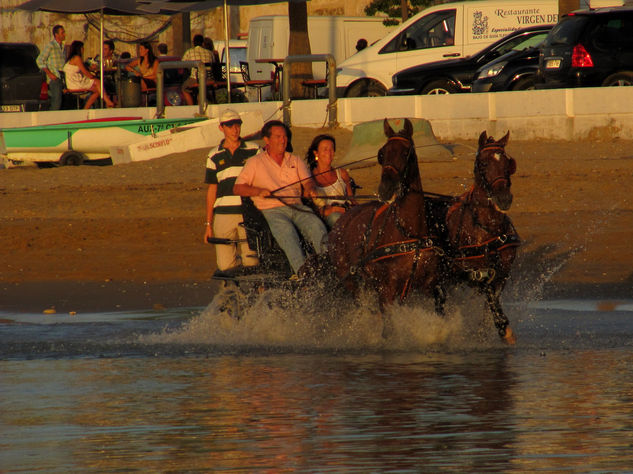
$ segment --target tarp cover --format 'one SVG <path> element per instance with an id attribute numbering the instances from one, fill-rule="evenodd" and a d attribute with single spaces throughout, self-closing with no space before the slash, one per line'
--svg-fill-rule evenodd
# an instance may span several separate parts
<path id="1" fill-rule="evenodd" d="M 377 164 L 376 158 L 378 151 L 385 143 L 387 138 L 384 133 L 383 119 L 358 124 L 354 126 L 352 137 L 349 150 L 345 157 L 336 161 L 336 166 L 345 166 L 351 169 Z M 413 126 L 413 138 L 419 162 L 452 161 L 453 155 L 450 148 L 439 143 L 434 136 L 431 125 L 427 119 L 409 118 Z M 405 118 L 388 119 L 395 133 L 404 128 Z"/>

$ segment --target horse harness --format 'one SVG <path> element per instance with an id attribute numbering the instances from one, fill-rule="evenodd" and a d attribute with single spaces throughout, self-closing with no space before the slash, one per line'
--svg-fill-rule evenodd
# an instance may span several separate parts
<path id="1" fill-rule="evenodd" d="M 467 267 L 466 262 L 481 259 L 488 263 L 492 259 L 497 259 L 502 252 L 509 248 L 521 246 L 521 241 L 511 220 L 503 213 L 504 219 L 502 228 L 506 229 L 506 232 L 496 235 L 496 233 L 480 222 L 470 200 L 474 188 L 471 189 L 466 198 L 452 206 L 447 213 L 447 217 L 458 209 L 462 210 L 460 222 L 459 233 L 456 240 L 459 242 L 463 225 L 463 221 L 466 210 L 470 211 L 474 225 L 482 229 L 492 237 L 481 243 L 472 245 L 464 245 L 452 250 L 450 257 L 472 281 L 491 283 L 496 276 L 494 264 L 488 268 L 478 270 L 474 270 Z"/>
<path id="2" fill-rule="evenodd" d="M 402 226 L 397 214 L 397 209 L 393 202 L 391 203 L 383 203 L 376 209 L 369 225 L 366 230 L 363 241 L 362 257 L 358 263 L 349 267 L 349 276 L 355 276 L 360 270 L 364 270 L 367 265 L 373 263 L 388 259 L 409 255 L 413 255 L 413 260 L 410 273 L 400 293 L 400 301 L 402 302 L 406 297 L 410 289 L 411 282 L 416 272 L 418 264 L 424 252 L 433 250 L 439 255 L 443 255 L 443 250 L 435 245 L 431 236 L 427 236 L 420 238 L 410 236 Z M 406 239 L 403 240 L 375 246 L 368 249 L 371 234 L 380 216 L 385 214 L 384 218 L 375 238 L 374 243 L 378 242 L 382 237 L 387 220 L 387 213 L 393 213 L 395 222 L 398 230 Z"/>

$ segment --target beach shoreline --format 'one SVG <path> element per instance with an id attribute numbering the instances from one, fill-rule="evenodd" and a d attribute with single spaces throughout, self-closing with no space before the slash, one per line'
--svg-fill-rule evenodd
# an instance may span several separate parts
<path id="1" fill-rule="evenodd" d="M 54 307 L 57 312 L 199 307 L 210 303 L 218 284 L 210 279 L 216 265 L 213 247 L 203 242 L 206 188 L 204 181 L 205 149 L 149 161 L 113 166 L 84 166 L 43 169 L 21 168 L 0 170 L 0 222 L 4 236 L 0 252 L 0 311 L 39 312 Z M 514 202 L 509 212 L 524 242 L 519 254 L 518 272 L 541 272 L 549 282 L 543 286 L 543 297 L 622 298 L 633 294 L 633 251 L 629 246 L 633 225 L 633 204 L 628 194 L 633 185 L 631 142 L 621 140 L 574 142 L 524 142 L 511 135 L 507 150 L 517 161 L 518 169 L 513 178 Z M 426 191 L 459 195 L 471 186 L 475 138 L 452 145 L 453 159 L 420 163 L 423 185 Z M 298 128 L 293 130 L 294 152 L 302 156 L 314 135 L 331 132 L 337 139 L 336 157 L 346 156 L 352 133 L 344 128 L 334 130 Z M 378 180 L 378 168 L 374 166 L 349 171 L 366 195 L 375 191 Z"/>

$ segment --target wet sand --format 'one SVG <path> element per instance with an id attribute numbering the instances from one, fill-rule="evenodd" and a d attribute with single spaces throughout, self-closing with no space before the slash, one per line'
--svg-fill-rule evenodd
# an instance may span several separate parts
<path id="1" fill-rule="evenodd" d="M 211 300 L 216 284 L 209 279 L 215 268 L 214 247 L 203 243 L 206 187 L 203 181 L 206 152 L 200 150 L 150 161 L 114 166 L 87 166 L 44 169 L 18 168 L 0 170 L 0 222 L 2 226 L 0 257 L 0 311 L 42 311 L 53 306 L 58 312 L 99 311 L 204 306 Z M 633 143 L 627 141 L 543 142 L 522 142 L 511 135 L 507 150 L 517 160 L 518 170 L 513 179 L 514 204 L 509 212 L 524 242 L 517 265 L 517 274 L 529 274 L 551 280 L 545 287 L 545 296 L 621 298 L 633 296 L 633 249 L 630 242 L 633 232 Z M 471 140 L 452 144 L 454 160 L 420 164 L 425 191 L 458 195 L 471 185 L 476 136 Z M 350 171 L 365 195 L 375 191 L 378 179 L 378 168 L 374 166 Z M 303 155 L 314 135 L 328 130 L 294 129 L 294 151 Z M 333 131 L 337 139 L 337 156 L 345 156 L 352 133 L 344 128 Z"/>

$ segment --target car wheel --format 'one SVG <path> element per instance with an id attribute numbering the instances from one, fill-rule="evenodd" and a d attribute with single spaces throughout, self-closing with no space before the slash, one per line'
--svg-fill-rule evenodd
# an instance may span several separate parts
<path id="1" fill-rule="evenodd" d="M 437 80 L 431 82 L 424 87 L 421 92 L 422 95 L 440 95 L 457 93 L 458 91 L 457 87 L 447 80 Z"/>
<path id="2" fill-rule="evenodd" d="M 610 87 L 611 86 L 629 86 L 633 85 L 633 72 L 622 72 L 616 73 L 609 76 L 603 81 L 602 86 Z"/>
<path id="3" fill-rule="evenodd" d="M 60 157 L 59 164 L 61 166 L 78 166 L 84 164 L 85 157 L 82 153 L 76 152 L 66 152 Z"/>
<path id="4" fill-rule="evenodd" d="M 527 77 L 524 77 L 518 80 L 511 86 L 510 90 L 514 91 L 527 90 L 535 90 L 535 79 L 532 75 Z"/>
<path id="5" fill-rule="evenodd" d="M 360 81 L 351 86 L 346 93 L 346 97 L 375 97 L 386 96 L 387 92 L 386 88 L 379 83 L 375 81 Z"/>

